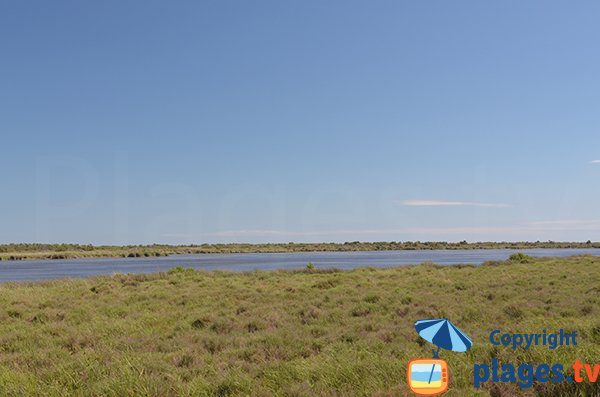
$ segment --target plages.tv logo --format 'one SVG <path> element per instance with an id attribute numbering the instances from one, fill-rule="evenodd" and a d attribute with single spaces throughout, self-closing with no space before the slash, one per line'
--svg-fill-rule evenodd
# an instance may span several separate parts
<path id="1" fill-rule="evenodd" d="M 420 337 L 437 346 L 437 350 L 433 349 L 433 358 L 420 358 L 409 361 L 407 368 L 407 383 L 411 391 L 415 394 L 421 396 L 432 396 L 444 393 L 448 388 L 448 365 L 446 361 L 439 358 L 439 352 L 441 348 L 452 351 L 459 352 L 466 352 L 472 345 L 472 340 L 460 330 L 448 319 L 430 319 L 416 321 L 415 328 Z"/>

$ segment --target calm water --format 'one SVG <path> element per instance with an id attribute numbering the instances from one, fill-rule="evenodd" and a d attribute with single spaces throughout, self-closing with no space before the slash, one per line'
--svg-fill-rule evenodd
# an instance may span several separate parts
<path id="1" fill-rule="evenodd" d="M 493 250 L 434 250 L 388 251 L 337 252 L 272 253 L 246 254 L 223 254 L 177 255 L 155 258 L 113 258 L 61 260 L 11 261 L 0 261 L 0 281 L 27 281 L 71 277 L 85 277 L 97 275 L 109 275 L 115 273 L 148 273 L 165 271 L 176 266 L 192 267 L 198 270 L 217 270 L 240 271 L 287 269 L 303 269 L 308 262 L 312 262 L 319 268 L 329 268 L 348 269 L 371 266 L 378 267 L 393 267 L 430 261 L 443 265 L 470 264 L 480 264 L 488 260 L 505 260 L 514 252 L 522 252 L 532 256 L 567 256 L 587 254 L 600 256 L 600 249 L 539 249 L 521 250 L 495 249 Z"/>

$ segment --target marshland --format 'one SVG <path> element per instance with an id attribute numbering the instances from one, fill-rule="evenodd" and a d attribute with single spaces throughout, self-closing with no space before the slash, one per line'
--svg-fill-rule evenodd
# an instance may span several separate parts
<path id="1" fill-rule="evenodd" d="M 413 324 L 420 318 L 448 317 L 474 340 L 473 348 L 465 354 L 441 352 L 451 369 L 449 396 L 482 395 L 537 395 L 554 396 L 593 395 L 599 391 L 591 383 L 536 384 L 530 389 L 519 389 L 513 384 L 485 384 L 477 391 L 473 386 L 473 364 L 489 362 L 492 355 L 504 363 L 563 363 L 567 368 L 575 358 L 593 363 L 600 357 L 600 319 L 599 312 L 600 258 L 589 256 L 565 258 L 534 258 L 516 254 L 510 260 L 485 263 L 481 266 L 440 266 L 429 264 L 383 269 L 365 268 L 348 271 L 321 270 L 314 266 L 299 271 L 203 272 L 181 267 L 157 274 L 134 274 L 26 283 L 0 283 L 0 382 L 3 394 L 52 396 L 73 395 L 148 395 L 265 396 L 408 395 L 405 378 L 406 364 L 410 359 L 430 356 L 432 345 L 417 336 Z M 577 331 L 579 345 L 555 350 L 537 346 L 525 351 L 490 345 L 487 339 L 490 331 L 499 328 L 508 333 L 536 333 L 543 329 Z"/>

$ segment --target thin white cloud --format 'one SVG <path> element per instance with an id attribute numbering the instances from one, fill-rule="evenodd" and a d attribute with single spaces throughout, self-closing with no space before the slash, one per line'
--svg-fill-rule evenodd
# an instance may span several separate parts
<path id="1" fill-rule="evenodd" d="M 507 208 L 511 206 L 504 203 L 490 203 L 478 202 L 458 201 L 436 200 L 404 200 L 399 203 L 405 206 L 456 206 L 475 207 L 498 208 Z"/>
<path id="2" fill-rule="evenodd" d="M 586 220 L 568 219 L 563 220 L 556 220 L 536 221 L 532 221 L 527 224 L 535 226 L 558 225 L 565 225 L 569 226 L 574 225 L 581 225 L 600 224 L 600 221 L 596 220 Z"/>
<path id="3" fill-rule="evenodd" d="M 247 236 L 251 237 L 270 236 L 287 236 L 302 235 L 298 232 L 281 230 L 255 229 L 242 229 L 240 230 L 231 230 L 219 231 L 204 233 L 202 234 L 207 236 L 228 237 L 243 237 Z"/>
<path id="4" fill-rule="evenodd" d="M 593 160 L 589 162 L 592 164 L 600 164 L 600 160 Z"/>
<path id="5" fill-rule="evenodd" d="M 518 232 L 526 230 L 521 227 L 514 228 L 506 227 L 483 227 L 412 227 L 389 229 L 347 229 L 299 231 L 248 229 L 242 230 L 232 230 L 203 233 L 204 236 L 223 237 L 259 237 L 276 236 L 299 237 L 322 236 L 349 235 L 387 235 L 410 234 L 455 235 L 461 235 L 467 233 L 480 233 L 485 234 L 507 232 Z"/>
<path id="6" fill-rule="evenodd" d="M 433 241 L 460 241 L 464 239 L 471 241 L 529 241 L 550 239 L 555 241 L 580 240 L 589 238 L 588 234 L 594 235 L 600 232 L 600 221 L 566 220 L 548 220 L 501 226 L 488 225 L 474 226 L 435 227 L 370 228 L 313 230 L 252 229 L 224 230 L 200 233 L 203 238 L 233 241 L 344 241 L 356 240 L 365 241 L 411 240 Z"/>
<path id="7" fill-rule="evenodd" d="M 191 237 L 191 234 L 187 233 L 164 233 L 166 234 L 162 234 L 161 237 L 174 238 L 184 238 Z"/>
<path id="8" fill-rule="evenodd" d="M 527 223 L 527 226 L 533 230 L 560 231 L 592 231 L 596 232 L 600 231 L 600 220 L 587 220 L 568 219 L 564 220 L 558 220 L 536 221 Z"/>

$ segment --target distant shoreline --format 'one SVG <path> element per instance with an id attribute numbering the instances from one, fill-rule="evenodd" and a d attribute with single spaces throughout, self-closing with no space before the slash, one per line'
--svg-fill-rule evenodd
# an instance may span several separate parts
<path id="1" fill-rule="evenodd" d="M 600 248 L 600 242 L 556 242 L 552 241 L 536 242 L 426 242 L 415 241 L 397 242 L 360 242 L 356 241 L 343 243 L 284 243 L 250 244 L 238 243 L 222 244 L 178 245 L 157 245 L 100 246 L 73 244 L 6 244 L 0 245 L 0 261 L 59 259 L 103 258 L 136 257 L 157 257 L 178 254 L 220 254 L 243 253 L 271 253 L 365 251 L 416 250 L 463 250 L 486 249 L 537 249 Z"/>

